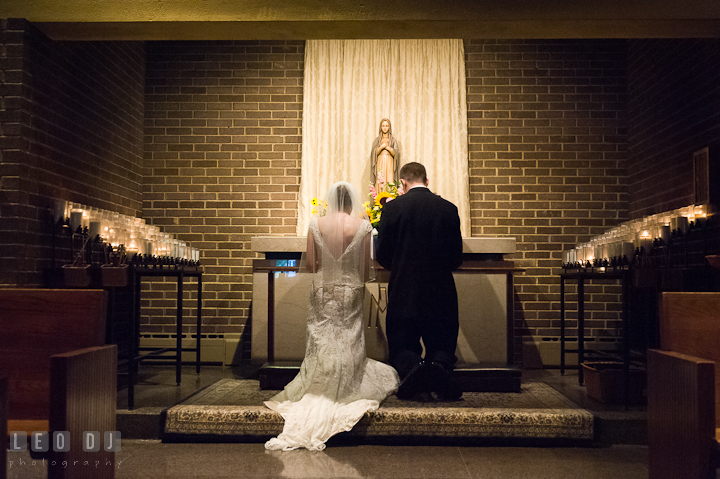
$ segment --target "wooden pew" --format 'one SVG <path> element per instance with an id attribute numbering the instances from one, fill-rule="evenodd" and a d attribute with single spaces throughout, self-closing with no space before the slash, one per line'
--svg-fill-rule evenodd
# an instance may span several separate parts
<path id="1" fill-rule="evenodd" d="M 105 335 L 107 292 L 97 290 L 1 289 L 0 297 L 0 373 L 8 376 L 8 414 L 7 431 L 25 431 L 29 434 L 34 431 L 70 431 L 70 452 L 48 454 L 48 478 L 72 477 L 83 478 L 114 478 L 114 467 L 91 468 L 51 467 L 53 459 L 60 465 L 63 461 L 86 460 L 114 461 L 114 453 L 97 452 L 87 456 L 83 455 L 81 437 L 83 431 L 96 431 L 101 433 L 115 430 L 117 348 L 113 345 L 105 346 Z"/>
<path id="2" fill-rule="evenodd" d="M 101 442 L 99 452 L 84 452 L 82 446 L 82 431 L 97 431 L 102 436 L 106 431 L 116 431 L 117 353 L 117 345 L 110 345 L 77 350 L 52 356 L 51 361 L 50 388 L 51 399 L 49 411 L 49 431 L 69 431 L 71 448 L 65 453 L 50 452 L 48 459 L 48 478 L 112 478 L 116 469 L 115 452 L 105 450 Z M 83 465 L 63 467 L 64 462 Z M 84 465 L 86 461 L 90 467 Z"/>
<path id="3" fill-rule="evenodd" d="M 715 374 L 715 363 L 720 361 L 720 293 L 666 293 L 660 297 L 660 350 L 650 350 L 648 354 L 648 434 L 650 479 L 714 478 L 718 460 L 718 430 L 720 423 L 720 374 Z"/>
<path id="4" fill-rule="evenodd" d="M 3 375 L 0 375 L 0 431 L 5 431 L 7 427 L 7 410 L 8 384 L 7 377 Z M 6 479 L 7 475 L 7 466 L 6 468 L 7 460 L 7 450 L 6 452 L 7 445 L 3 444 L 0 448 L 0 479 Z"/>
<path id="5" fill-rule="evenodd" d="M 715 478 L 714 458 L 717 448 L 716 436 L 714 378 L 714 362 L 699 358 L 670 351 L 648 350 L 648 423 L 649 475 L 650 479 Z"/>

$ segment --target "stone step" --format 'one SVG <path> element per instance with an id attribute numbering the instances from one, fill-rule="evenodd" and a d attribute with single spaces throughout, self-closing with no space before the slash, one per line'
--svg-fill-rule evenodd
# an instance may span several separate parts
<path id="1" fill-rule="evenodd" d="M 377 410 L 366 413 L 360 421 L 347 435 L 368 440 L 384 438 L 468 439 L 568 440 L 577 446 L 594 441 L 594 418 L 592 413 L 579 407 L 544 383 L 522 384 L 521 393 L 498 394 L 467 391 L 459 401 L 441 402 L 436 401 L 422 402 L 401 400 L 392 395 L 385 399 Z M 282 416 L 262 405 L 276 393 L 259 389 L 259 381 L 223 379 L 166 411 L 163 437 L 165 441 L 208 441 L 227 440 L 262 441 L 281 433 L 284 422 Z"/>
<path id="2" fill-rule="evenodd" d="M 521 369 L 513 365 L 490 363 L 471 364 L 467 363 L 458 363 L 453 370 L 453 376 L 458 382 L 463 392 L 510 392 L 521 393 L 521 381 L 522 373 Z"/>
<path id="3" fill-rule="evenodd" d="M 520 392 L 522 374 L 520 368 L 510 365 L 494 363 L 484 363 L 478 364 L 458 363 L 453 372 L 453 376 L 458 382 L 463 392 Z M 260 389 L 267 390 L 281 390 L 296 376 L 300 369 L 301 361 L 276 361 L 263 364 L 259 371 Z"/>

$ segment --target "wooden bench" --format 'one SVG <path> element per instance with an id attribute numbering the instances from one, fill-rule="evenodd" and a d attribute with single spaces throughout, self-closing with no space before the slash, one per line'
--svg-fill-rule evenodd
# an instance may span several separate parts
<path id="1" fill-rule="evenodd" d="M 7 407 L 8 385 L 7 377 L 0 374 L 0 431 L 6 430 L 7 426 Z M 7 475 L 7 470 L 6 466 L 7 462 L 7 445 L 3 445 L 0 448 L 0 479 L 6 479 Z"/>
<path id="2" fill-rule="evenodd" d="M 115 431 L 117 348 L 113 345 L 105 346 L 105 329 L 107 294 L 101 290 L 4 289 L 0 294 L 0 373 L 8 377 L 8 400 L 7 431 L 25 431 L 29 436 L 32 431 L 68 431 L 70 435 L 70 451 L 61 453 L 49 452 L 47 456 L 48 478 L 114 478 L 115 452 L 102 449 L 98 452 L 83 452 L 81 434 L 85 431 L 98 431 L 101 435 L 108 431 Z M 113 464 L 111 467 L 81 467 L 87 461 L 91 464 Z M 62 467 L 63 461 L 78 467 Z"/>
<path id="3" fill-rule="evenodd" d="M 719 455 L 718 443 L 720 427 L 720 374 L 715 374 L 715 365 L 720 359 L 720 293 L 665 293 L 660 297 L 660 350 L 648 350 L 648 423 L 649 479 L 715 478 Z"/>

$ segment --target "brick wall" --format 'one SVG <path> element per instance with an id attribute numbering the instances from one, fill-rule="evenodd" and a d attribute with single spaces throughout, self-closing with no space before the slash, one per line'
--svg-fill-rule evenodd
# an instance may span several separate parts
<path id="1" fill-rule="evenodd" d="M 629 201 L 630 218 L 637 218 L 694 204 L 693 167 L 693 152 L 709 146 L 711 162 L 717 163 L 720 141 L 720 39 L 689 39 L 684 40 L 638 40 L 629 42 L 628 59 L 628 124 L 629 163 L 628 168 L 630 190 Z"/>
<path id="2" fill-rule="evenodd" d="M 0 284 L 7 285 L 24 284 L 26 278 L 17 272 L 30 270 L 27 248 L 27 233 L 30 214 L 21 205 L 26 203 L 22 190 L 21 177 L 27 185 L 27 164 L 24 160 L 28 145 L 21 132 L 23 123 L 29 122 L 25 90 L 23 86 L 23 48 L 26 24 L 3 20 L 0 24 L 1 45 L 0 88 L 0 173 L 0 264 Z"/>
<path id="3" fill-rule="evenodd" d="M 470 184 L 472 235 L 510 235 L 516 237 L 518 251 L 513 259 L 527 271 L 516 276 L 515 299 L 515 329 L 519 336 L 559 337 L 559 277 L 562 250 L 599 234 L 627 218 L 626 149 L 626 43 L 621 41 L 486 41 L 465 40 L 467 80 Z M 619 286 L 597 282 L 587 287 L 586 334 L 590 336 L 614 336 L 619 325 Z M 568 322 L 570 336 L 576 335 L 577 321 Z M 569 309 L 575 308 L 576 295 L 568 294 Z"/>
<path id="4" fill-rule="evenodd" d="M 258 235 L 295 235 L 300 169 L 304 41 L 249 41 L 245 42 L 155 42 L 147 44 L 145 179 L 143 195 L 143 216 L 150 222 L 201 249 L 201 261 L 205 269 L 203 280 L 203 333 L 242 333 L 249 316 L 252 293 L 252 261 L 257 255 L 249 250 L 251 237 Z M 174 284 L 156 281 L 144 286 L 143 331 L 150 333 L 174 331 Z"/>
<path id="5" fill-rule="evenodd" d="M 42 285 L 42 267 L 51 265 L 51 218 L 55 199 L 62 199 L 139 217 L 141 205 L 143 121 L 144 107 L 144 46 L 140 43 L 108 42 L 52 42 L 25 20 L 3 20 L 0 27 L 2 53 L 0 107 L 0 284 L 16 286 Z"/>

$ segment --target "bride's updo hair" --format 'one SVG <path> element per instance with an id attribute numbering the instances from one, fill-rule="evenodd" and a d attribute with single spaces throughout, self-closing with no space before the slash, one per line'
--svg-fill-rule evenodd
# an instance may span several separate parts
<path id="1" fill-rule="evenodd" d="M 340 184 L 337 188 L 337 203 L 336 208 L 338 212 L 344 212 L 348 214 L 352 214 L 353 207 L 351 195 L 347 188 L 345 184 Z"/>
<path id="2" fill-rule="evenodd" d="M 339 213 L 345 213 L 351 216 L 367 220 L 367 215 L 365 209 L 362 204 L 353 185 L 346 181 L 339 181 L 330 186 L 325 196 L 326 206 L 326 215 L 332 215 Z"/>

